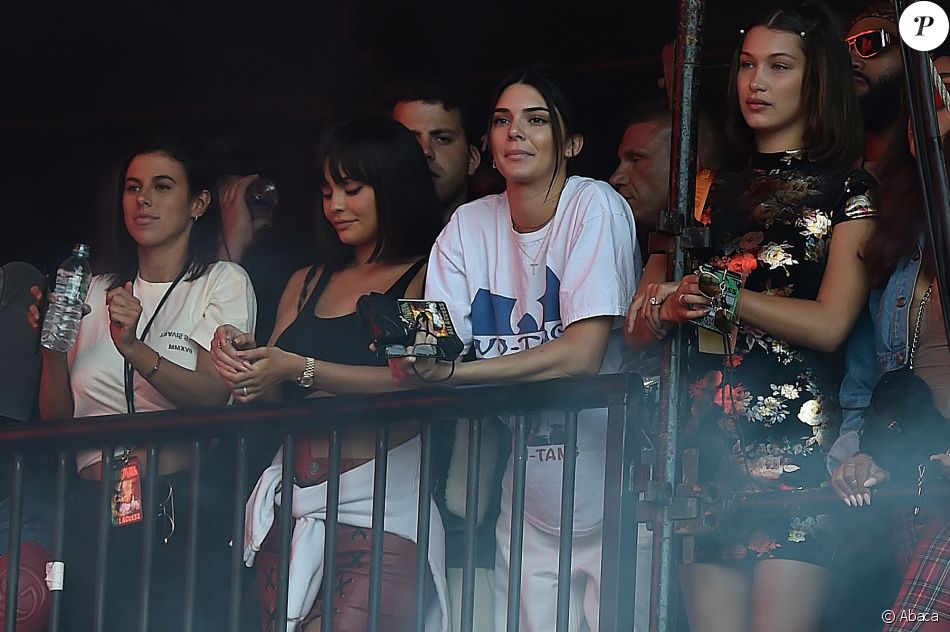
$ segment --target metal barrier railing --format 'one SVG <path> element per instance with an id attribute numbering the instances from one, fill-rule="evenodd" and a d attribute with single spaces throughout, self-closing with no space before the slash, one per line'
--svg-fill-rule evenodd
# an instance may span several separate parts
<path id="1" fill-rule="evenodd" d="M 185 632 L 194 630 L 198 518 L 202 465 L 208 440 L 233 440 L 235 469 L 227 631 L 240 630 L 245 501 L 248 495 L 247 440 L 263 433 L 282 433 L 284 454 L 292 455 L 297 434 L 327 433 L 330 448 L 327 499 L 322 630 L 332 629 L 334 560 L 340 492 L 342 428 L 360 424 L 376 428 L 374 499 L 385 497 L 390 425 L 422 423 L 422 450 L 416 560 L 417 577 L 424 577 L 428 569 L 430 501 L 432 487 L 431 442 L 433 425 L 470 418 L 462 599 L 460 630 L 471 632 L 474 622 L 476 505 L 479 481 L 481 418 L 493 415 L 514 416 L 511 552 L 507 605 L 509 631 L 519 630 L 528 424 L 528 415 L 559 411 L 565 413 L 565 456 L 563 462 L 562 513 L 558 568 L 557 631 L 568 628 L 578 410 L 607 408 L 607 430 L 604 519 L 602 533 L 600 631 L 632 630 L 636 559 L 638 494 L 634 483 L 639 461 L 642 381 L 631 373 L 525 384 L 436 389 L 314 399 L 298 403 L 171 411 L 30 424 L 0 431 L 0 444 L 9 455 L 11 470 L 11 527 L 9 531 L 6 632 L 15 632 L 24 462 L 35 452 L 57 452 L 52 559 L 63 560 L 66 502 L 72 449 L 96 446 L 103 450 L 96 565 L 94 631 L 102 631 L 108 614 L 106 596 L 114 445 L 147 446 L 149 459 L 143 482 L 144 507 L 154 506 L 160 442 L 191 440 L 190 515 L 185 529 L 188 559 L 182 571 L 185 599 L 183 605 Z M 281 475 L 282 500 L 279 512 L 279 569 L 275 630 L 287 627 L 288 579 L 292 528 L 293 458 L 284 458 Z M 368 630 L 379 630 L 385 502 L 373 502 L 370 594 Z M 150 544 L 142 547 L 137 630 L 148 631 L 154 550 Z M 61 630 L 61 593 L 52 591 L 49 630 Z M 414 600 L 418 630 L 423 630 L 424 590 L 419 588 Z M 143 543 L 153 542 L 155 520 L 144 520 Z"/>

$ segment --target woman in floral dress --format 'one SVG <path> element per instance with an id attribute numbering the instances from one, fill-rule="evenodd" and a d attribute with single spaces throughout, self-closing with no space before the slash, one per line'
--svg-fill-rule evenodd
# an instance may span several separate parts
<path id="1" fill-rule="evenodd" d="M 688 360 L 689 409 L 684 411 L 686 441 L 700 449 L 701 479 L 718 483 L 721 491 L 779 491 L 818 487 L 826 477 L 823 448 L 835 435 L 838 368 L 832 355 L 847 336 L 867 297 L 868 285 L 859 255 L 875 214 L 869 195 L 870 176 L 850 167 L 861 151 L 861 132 L 847 54 L 834 18 L 820 5 L 776 12 L 747 31 L 734 60 L 730 96 L 730 139 L 753 152 L 745 169 L 718 174 L 702 213 L 711 230 L 711 249 L 701 258 L 706 265 L 739 273 L 744 281 L 738 308 L 739 324 L 732 353 L 705 353 L 696 346 L 696 326 Z M 752 515 L 731 521 L 712 534 L 696 538 L 695 563 L 682 567 L 681 583 L 693 632 L 783 630 L 801 632 L 816 629 L 830 575 L 825 567 L 833 553 L 825 516 L 809 514 L 789 516 Z M 636 323 L 640 340 L 665 334 L 677 324 L 703 316 L 710 301 L 700 293 L 696 273 L 675 284 L 658 284 L 646 288 Z"/>

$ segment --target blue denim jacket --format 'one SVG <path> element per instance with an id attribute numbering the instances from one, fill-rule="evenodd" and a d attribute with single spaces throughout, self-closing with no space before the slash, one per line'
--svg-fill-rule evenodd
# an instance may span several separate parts
<path id="1" fill-rule="evenodd" d="M 864 422 L 864 412 L 869 404 L 872 392 L 882 374 L 901 368 L 906 364 L 909 341 L 909 313 L 922 259 L 924 236 L 920 236 L 915 253 L 900 260 L 883 290 L 873 290 L 869 296 L 868 307 L 856 323 L 848 339 L 845 354 L 845 373 L 839 392 L 839 400 L 842 410 L 842 422 L 838 438 L 831 447 L 827 459 L 828 470 L 832 473 L 839 463 L 859 452 L 860 432 Z"/>

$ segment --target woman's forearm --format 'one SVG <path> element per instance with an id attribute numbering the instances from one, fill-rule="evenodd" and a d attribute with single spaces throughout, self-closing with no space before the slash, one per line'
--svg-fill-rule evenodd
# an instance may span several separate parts
<path id="1" fill-rule="evenodd" d="M 315 368 L 314 390 L 324 391 L 338 395 L 353 393 L 376 393 L 397 390 L 398 387 L 394 384 L 391 372 L 388 367 L 346 365 L 316 360 Z"/>
<path id="2" fill-rule="evenodd" d="M 512 355 L 458 364 L 449 383 L 457 385 L 499 382 L 515 382 L 538 381 L 572 376 L 597 374 L 601 367 L 612 325 L 613 317 L 594 317 L 574 323 L 556 340 Z"/>
<path id="3" fill-rule="evenodd" d="M 861 305 L 857 300 L 850 305 L 838 303 L 830 305 L 817 300 L 808 300 L 765 295 L 756 292 L 742 291 L 740 303 L 740 321 L 774 337 L 798 345 L 826 352 L 833 352 L 844 342 L 858 315 Z"/>
<path id="4" fill-rule="evenodd" d="M 199 349 L 196 370 L 186 369 L 163 357 L 159 362 L 159 353 L 143 342 L 137 340 L 126 356 L 133 369 L 148 380 L 154 388 L 178 408 L 224 405 L 228 402 L 230 394 L 227 387 L 220 378 L 210 358 L 210 353 Z"/>
<path id="5" fill-rule="evenodd" d="M 74 414 L 74 403 L 72 398 L 67 358 L 65 353 L 51 351 L 44 348 L 41 352 L 42 356 L 42 368 L 39 389 L 39 411 L 41 419 L 46 420 L 71 418 Z"/>
<path id="6" fill-rule="evenodd" d="M 835 351 L 846 339 L 867 300 L 869 284 L 864 264 L 859 254 L 873 225 L 870 220 L 853 220 L 837 225 L 832 236 L 828 258 L 815 300 L 768 295 L 743 289 L 740 294 L 738 315 L 741 322 L 781 340 L 825 352 Z M 679 293 L 699 294 L 698 283 L 694 275 L 687 275 L 681 283 Z M 667 314 L 677 305 L 667 300 L 662 311 Z M 695 299 L 685 299 L 696 306 Z"/>

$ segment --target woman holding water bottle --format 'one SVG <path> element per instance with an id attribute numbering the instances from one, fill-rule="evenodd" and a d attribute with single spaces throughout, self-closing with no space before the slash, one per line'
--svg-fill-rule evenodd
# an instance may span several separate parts
<path id="1" fill-rule="evenodd" d="M 209 355 L 214 330 L 223 323 L 240 323 L 245 330 L 254 330 L 255 296 L 246 272 L 237 264 L 215 261 L 220 218 L 200 151 L 178 139 L 164 139 L 133 153 L 122 172 L 117 211 L 113 227 L 114 269 L 91 280 L 75 345 L 66 353 L 44 348 L 39 407 L 43 419 L 63 419 L 227 404 L 231 395 L 221 382 Z M 128 561 L 140 558 L 143 519 L 157 519 L 151 614 L 157 629 L 180 629 L 186 540 L 185 533 L 176 533 L 176 525 L 187 524 L 191 453 L 186 443 L 160 445 L 156 494 L 158 506 L 125 513 L 119 496 L 126 489 L 140 490 L 146 466 L 146 451 L 142 446 L 117 445 L 114 476 L 116 490 L 110 537 L 105 630 L 129 629 L 138 619 L 138 567 Z M 81 450 L 76 454 L 79 479 L 70 500 L 74 522 L 67 530 L 66 581 L 70 588 L 64 595 L 65 620 L 78 629 L 89 629 L 92 614 L 98 501 L 102 467 L 100 450 Z M 204 515 L 210 504 L 202 497 L 198 574 L 213 572 L 227 562 L 227 531 L 213 530 L 227 515 Z M 224 600 L 210 594 L 198 594 L 196 620 L 200 630 L 222 616 Z M 38 304 L 30 307 L 29 320 L 36 329 L 40 322 L 40 290 L 33 288 Z M 199 592 L 223 583 L 198 579 Z"/>

